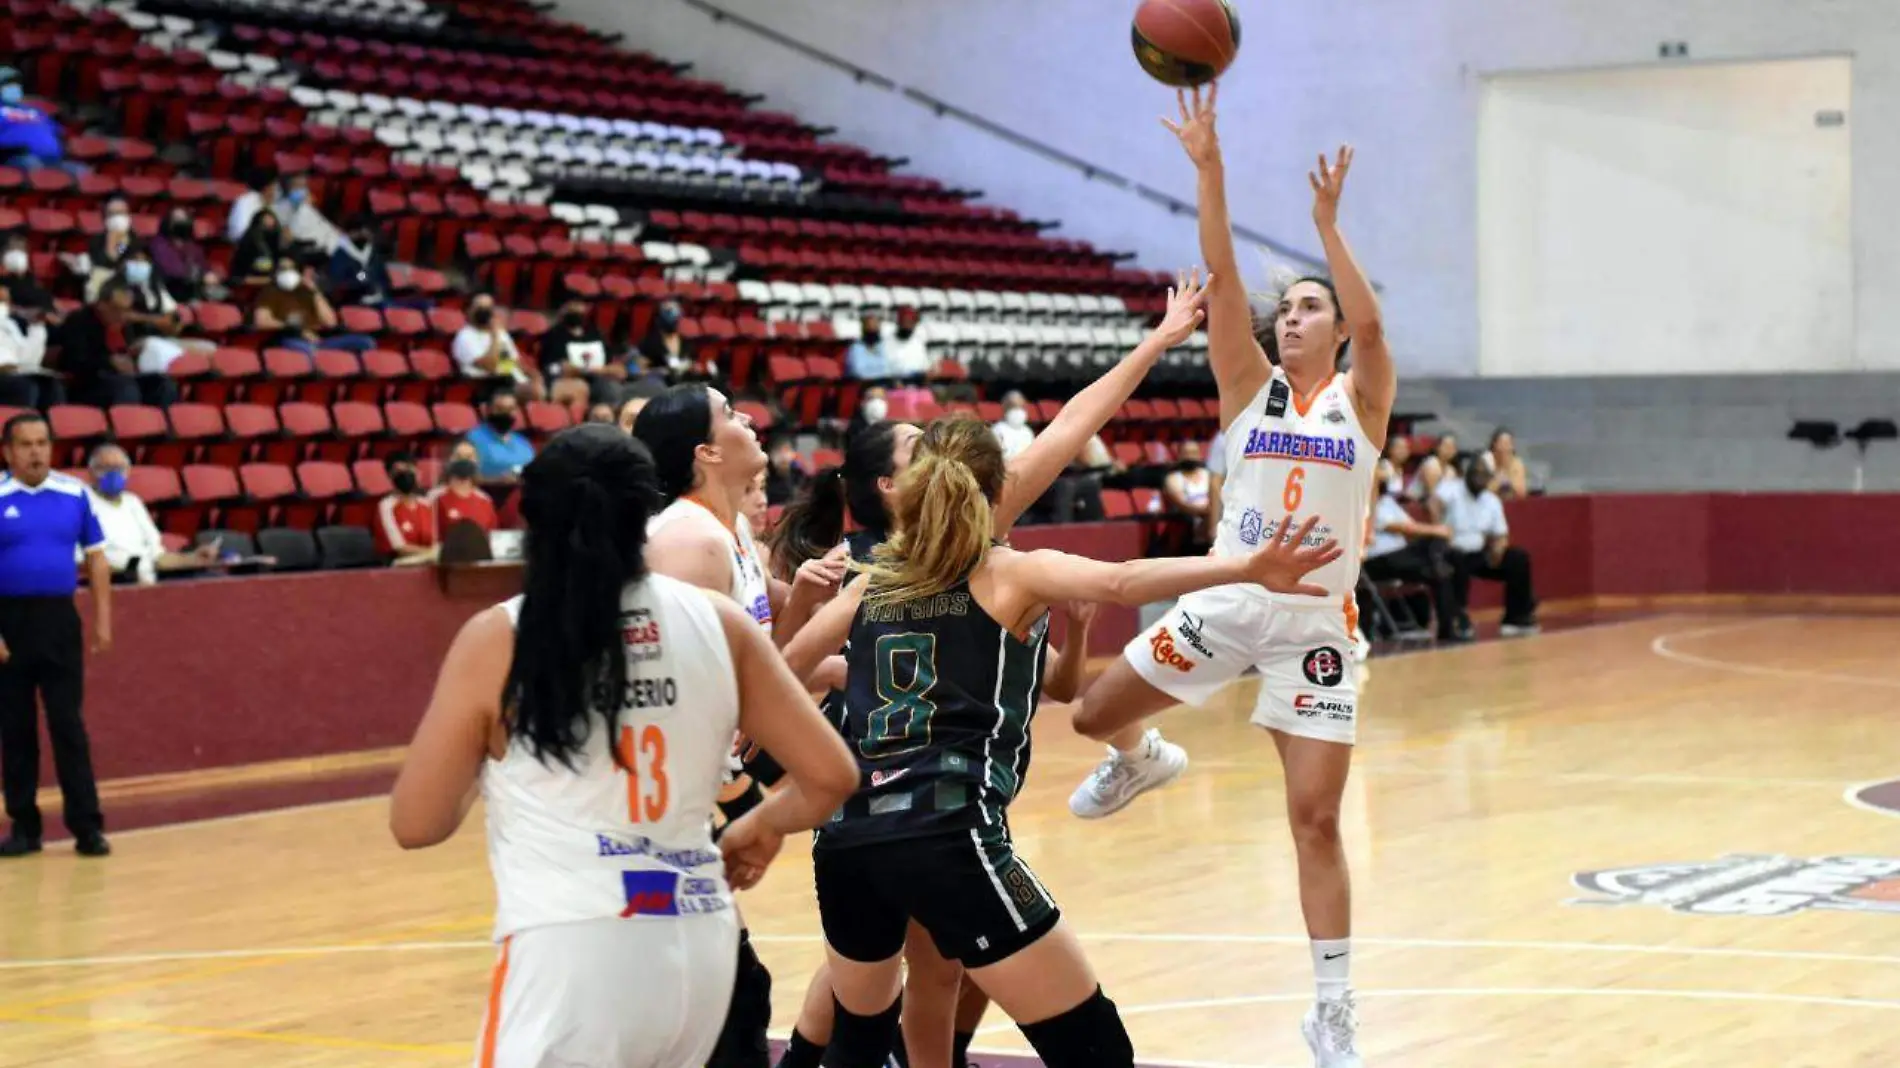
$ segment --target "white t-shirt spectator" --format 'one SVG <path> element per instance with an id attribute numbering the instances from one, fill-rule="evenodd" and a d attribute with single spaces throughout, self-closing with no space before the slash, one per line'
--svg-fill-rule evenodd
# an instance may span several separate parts
<path id="1" fill-rule="evenodd" d="M 889 369 L 892 377 L 907 378 L 927 375 L 935 367 L 928 350 L 928 325 L 919 321 L 908 338 L 900 338 L 894 335 L 886 339 L 884 347 L 888 357 Z"/>
<path id="2" fill-rule="evenodd" d="M 21 374 L 35 374 L 41 372 L 47 337 L 44 327 L 36 323 L 24 329 L 10 314 L 0 313 L 0 367 Z"/>
<path id="3" fill-rule="evenodd" d="M 1482 551 L 1489 536 L 1508 536 L 1508 527 L 1501 500 L 1494 492 L 1486 490 L 1474 498 L 1462 479 L 1446 478 L 1440 482 L 1435 495 L 1444 507 L 1444 522 L 1452 531 L 1450 545 L 1456 551 L 1468 553 Z"/>
<path id="4" fill-rule="evenodd" d="M 122 492 L 116 503 L 87 488 L 105 539 L 104 552 L 109 565 L 115 572 L 123 570 L 134 559 L 139 560 L 138 577 L 141 582 L 149 583 L 155 581 L 158 560 L 165 551 L 161 534 L 144 503 L 130 491 Z"/>
<path id="5" fill-rule="evenodd" d="M 471 377 L 489 377 L 490 373 L 478 369 L 476 362 L 489 354 L 493 340 L 490 330 L 465 324 L 453 338 L 451 352 L 462 373 Z M 493 376 L 506 375 L 521 383 L 528 380 L 522 368 L 518 348 L 511 334 L 504 331 L 500 334 L 503 351 Z"/>
<path id="6" fill-rule="evenodd" d="M 1027 425 L 1013 426 L 1006 421 L 1000 421 L 993 425 L 993 432 L 999 441 L 1005 461 L 1011 460 L 1028 449 L 1033 442 L 1035 435 L 1034 430 Z"/>
<path id="7" fill-rule="evenodd" d="M 1387 530 L 1390 525 L 1410 523 L 1411 517 L 1395 497 L 1382 493 L 1375 504 L 1373 520 L 1374 530 L 1372 541 L 1366 552 L 1368 558 L 1381 556 L 1404 549 L 1408 540 L 1405 535 Z"/>

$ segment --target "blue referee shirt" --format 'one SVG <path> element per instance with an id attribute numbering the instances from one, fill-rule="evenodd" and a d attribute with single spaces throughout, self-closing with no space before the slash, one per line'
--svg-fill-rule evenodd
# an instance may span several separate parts
<path id="1" fill-rule="evenodd" d="M 77 589 L 77 570 L 72 556 L 75 546 L 87 551 L 103 548 L 106 540 L 83 481 L 55 471 L 50 473 L 38 486 L 29 487 L 6 475 L 0 475 L 0 597 L 71 596 Z"/>

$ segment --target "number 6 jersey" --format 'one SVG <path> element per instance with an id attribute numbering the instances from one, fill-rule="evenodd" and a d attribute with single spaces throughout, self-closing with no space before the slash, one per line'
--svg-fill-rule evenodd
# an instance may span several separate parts
<path id="1" fill-rule="evenodd" d="M 1274 367 L 1272 377 L 1226 431 L 1226 473 L 1222 496 L 1223 512 L 1214 547 L 1219 556 L 1246 556 L 1277 535 L 1280 522 L 1290 513 L 1297 524 L 1314 515 L 1319 521 L 1307 538 L 1309 546 L 1337 538 L 1342 557 L 1308 576 L 1307 581 L 1327 587 L 1325 598 L 1255 591 L 1274 601 L 1336 604 L 1353 593 L 1363 552 L 1362 531 L 1369 511 L 1371 483 L 1379 452 L 1360 425 L 1345 376 L 1332 375 L 1303 403 L 1294 393 L 1281 367 Z"/>
<path id="2" fill-rule="evenodd" d="M 816 848 L 836 848 L 988 826 L 1001 828 L 1006 807 L 1019 791 L 1030 762 L 1030 725 L 1039 704 L 1047 631 L 1046 613 L 1024 641 L 1014 637 L 979 605 L 965 581 L 935 596 L 889 605 L 860 605 L 844 652 L 849 667 L 838 724 L 862 771 L 859 789 L 819 832 Z"/>
<path id="3" fill-rule="evenodd" d="M 607 731 L 597 713 L 589 715 L 589 734 L 570 766 L 537 758 L 523 739 L 513 738 L 503 758 L 486 760 L 482 773 L 490 862 L 497 888 L 496 940 L 527 928 L 603 918 L 676 919 L 729 910 L 733 902 L 710 828 L 738 720 L 738 693 L 730 647 L 718 614 L 702 590 L 677 580 L 653 574 L 623 590 L 620 621 L 628 668 L 624 678 L 589 695 L 618 709 L 615 729 Z M 504 605 L 518 626 L 522 597 Z"/>

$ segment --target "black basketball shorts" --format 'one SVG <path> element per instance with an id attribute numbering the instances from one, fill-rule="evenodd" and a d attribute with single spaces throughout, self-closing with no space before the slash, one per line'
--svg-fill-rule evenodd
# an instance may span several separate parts
<path id="1" fill-rule="evenodd" d="M 866 963 L 887 960 L 902 951 L 909 919 L 915 919 L 931 935 L 940 952 L 972 969 L 999 962 L 1028 947 L 1054 928 L 1061 915 L 1053 899 L 1028 866 L 1017 857 L 1002 828 L 979 828 L 862 845 L 818 849 L 814 853 L 814 873 L 824 935 L 832 948 L 847 959 Z"/>

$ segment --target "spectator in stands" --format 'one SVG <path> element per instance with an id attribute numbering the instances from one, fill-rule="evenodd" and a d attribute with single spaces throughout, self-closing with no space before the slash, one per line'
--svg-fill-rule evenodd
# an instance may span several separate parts
<path id="1" fill-rule="evenodd" d="M 276 188 L 277 176 L 273 168 L 259 167 L 251 170 L 245 180 L 246 191 L 233 200 L 226 224 L 226 240 L 239 244 L 250 231 L 257 215 L 268 207 L 268 193 Z M 273 250 L 272 262 L 276 258 Z"/>
<path id="2" fill-rule="evenodd" d="M 1463 625 L 1472 577 L 1501 581 L 1504 586 L 1504 611 L 1502 632 L 1506 637 L 1537 633 L 1530 558 L 1523 549 L 1511 545 L 1502 500 L 1489 488 L 1492 475 L 1475 459 L 1465 465 L 1463 479 L 1443 478 L 1436 495 L 1443 508 L 1443 525 L 1449 529 L 1455 592 Z"/>
<path id="3" fill-rule="evenodd" d="M 25 89 L 19 71 L 9 66 L 0 66 L 0 164 L 27 170 L 49 167 L 63 169 L 75 174 L 83 173 L 83 168 L 65 162 L 61 131 L 57 122 L 45 112 L 25 102 Z"/>
<path id="4" fill-rule="evenodd" d="M 1106 480 L 1126 474 L 1126 467 L 1116 459 L 1106 443 L 1098 433 L 1091 436 L 1063 477 L 1074 478 L 1074 495 L 1072 520 L 1079 522 L 1096 522 L 1106 518 L 1101 496 Z"/>
<path id="5" fill-rule="evenodd" d="M 504 389 L 494 393 L 483 407 L 483 422 L 468 433 L 463 442 L 474 446 L 481 479 L 488 482 L 514 481 L 534 456 L 533 446 L 524 435 L 517 431 L 520 420 L 520 401 L 514 393 Z"/>
<path id="6" fill-rule="evenodd" d="M 195 218 L 186 208 L 176 207 L 169 212 L 159 232 L 149 244 L 153 265 L 163 286 L 178 301 L 191 302 L 203 299 L 222 299 L 226 294 L 217 271 L 211 265 L 205 250 L 195 237 Z"/>
<path id="7" fill-rule="evenodd" d="M 710 382 L 717 378 L 717 367 L 710 362 L 698 359 L 695 345 L 680 332 L 684 318 L 682 306 L 676 301 L 668 300 L 660 305 L 638 350 L 652 369 L 661 372 L 668 383 L 673 385 L 697 382 Z"/>
<path id="8" fill-rule="evenodd" d="M 1212 476 L 1203 462 L 1201 447 L 1198 442 L 1188 441 L 1181 446 L 1178 462 L 1163 480 L 1163 493 L 1171 510 L 1191 516 L 1193 543 L 1200 546 L 1211 546 L 1214 532 L 1207 522 L 1212 512 L 1211 496 Z"/>
<path id="9" fill-rule="evenodd" d="M 325 280 L 327 291 L 339 302 L 376 307 L 391 303 L 395 290 L 373 217 L 362 214 L 352 221 L 346 235 L 338 240 L 327 264 Z"/>
<path id="10" fill-rule="evenodd" d="M 124 450 L 114 443 L 95 447 L 88 461 L 94 510 L 105 536 L 104 555 L 116 579 L 134 580 L 143 585 L 156 584 L 159 572 L 202 570 L 218 562 L 221 546 L 215 539 L 188 553 L 169 552 L 164 548 L 162 536 L 144 502 L 126 487 L 131 464 Z"/>
<path id="11" fill-rule="evenodd" d="M 562 308 L 558 317 L 539 343 L 538 354 L 543 379 L 550 383 L 549 398 L 556 403 L 573 406 L 616 396 L 629 371 L 627 364 L 610 360 L 605 341 L 593 326 L 585 303 L 571 298 Z"/>
<path id="12" fill-rule="evenodd" d="M 1029 448 L 1035 438 L 1035 432 L 1029 425 L 1029 416 L 1026 399 L 1019 391 L 1012 390 L 1005 395 L 1002 401 L 1004 412 L 1002 420 L 993 425 L 993 430 L 1002 448 L 1003 455 L 1006 462 L 1013 459 Z"/>
<path id="13" fill-rule="evenodd" d="M 27 323 L 57 325 L 58 317 L 51 294 L 33 276 L 29 241 L 26 233 L 14 232 L 6 235 L 0 257 L 0 282 L 7 286 L 11 295 L 14 314 Z"/>
<path id="14" fill-rule="evenodd" d="M 1414 492 L 1436 510 L 1437 492 L 1448 474 L 1455 480 L 1462 477 L 1456 436 L 1447 432 L 1437 440 L 1432 451 L 1419 463 L 1415 477 L 1416 486 Z"/>
<path id="15" fill-rule="evenodd" d="M 394 492 L 378 501 L 375 534 L 379 550 L 399 565 L 426 563 L 434 561 L 438 551 L 434 504 L 422 490 L 415 457 L 406 451 L 390 455 L 385 462 Z"/>
<path id="16" fill-rule="evenodd" d="M 84 297 L 89 301 L 96 298 L 99 288 L 106 280 L 119 272 L 128 255 L 137 244 L 132 231 L 132 219 L 128 202 L 123 196 L 113 196 L 106 202 L 103 220 L 104 230 L 92 239 L 82 263 L 82 272 L 88 276 Z"/>
<path id="17" fill-rule="evenodd" d="M 638 415 L 650 400 L 664 391 L 665 387 L 661 386 L 656 387 L 644 380 L 629 386 L 629 394 L 617 410 L 615 421 L 623 431 L 632 434 Z"/>
<path id="18" fill-rule="evenodd" d="M 1395 581 L 1425 585 L 1431 593 L 1407 600 L 1414 618 L 1421 622 L 1435 616 L 1438 641 L 1469 641 L 1470 628 L 1454 586 L 1454 570 L 1447 553 L 1452 530 L 1444 525 L 1419 522 L 1408 513 L 1399 495 L 1387 482 L 1373 504 L 1373 536 L 1362 567 L 1366 576 L 1375 583 Z M 1361 605 L 1369 618 L 1371 605 Z"/>
<path id="19" fill-rule="evenodd" d="M 286 248 L 280 221 L 274 212 L 264 208 L 251 215 L 246 230 L 240 235 L 231 263 L 230 274 L 233 279 L 251 285 L 269 285 L 277 265 L 285 259 Z"/>
<path id="20" fill-rule="evenodd" d="M 42 400 L 42 368 L 46 344 L 46 332 L 43 326 L 16 318 L 12 313 L 10 287 L 4 280 L 0 280 L 0 406 L 30 408 L 52 403 L 49 399 Z"/>
<path id="21" fill-rule="evenodd" d="M 845 436 L 847 444 L 861 431 L 871 426 L 885 421 L 889 413 L 889 403 L 886 390 L 881 384 L 865 387 L 857 407 L 846 427 Z"/>
<path id="22" fill-rule="evenodd" d="M 1499 427 L 1493 433 L 1487 450 L 1478 457 L 1479 462 L 1493 475 L 1492 488 L 1502 499 L 1521 499 L 1529 495 L 1528 477 L 1524 462 L 1515 449 L 1514 434 L 1507 428 Z"/>
<path id="23" fill-rule="evenodd" d="M 183 326 L 178 303 L 156 277 L 155 267 L 149 251 L 143 247 L 135 247 L 124 262 L 119 276 L 133 293 L 133 306 L 127 316 L 127 338 L 139 372 L 148 375 L 163 375 L 178 357 L 187 352 L 197 352 L 208 355 L 216 349 L 215 343 L 208 340 L 181 337 Z"/>
<path id="24" fill-rule="evenodd" d="M 278 260 L 270 288 L 260 291 L 253 313 L 253 325 L 260 330 L 280 332 L 272 343 L 314 355 L 316 349 L 325 348 L 361 353 L 375 348 L 376 340 L 368 335 L 330 332 L 336 330 L 339 320 L 331 304 L 316 286 L 314 269 L 300 268 L 288 255 Z"/>
<path id="25" fill-rule="evenodd" d="M 341 236 L 336 227 L 325 217 L 312 200 L 308 174 L 297 173 L 283 176 L 276 185 L 268 205 L 278 217 L 289 237 L 293 250 L 323 259 L 333 252 Z"/>
<path id="26" fill-rule="evenodd" d="M 469 301 L 464 325 L 452 339 L 451 354 L 465 376 L 499 378 L 511 383 L 514 389 L 536 399 L 545 395 L 539 374 L 522 359 L 517 344 L 507 328 L 506 315 L 495 303 L 493 296 L 482 292 Z"/>
<path id="27" fill-rule="evenodd" d="M 122 279 L 108 279 L 94 302 L 65 317 L 58 335 L 58 356 L 54 366 L 68 377 L 68 391 L 73 402 L 103 408 L 118 404 L 138 404 L 141 399 L 135 366 L 128 353 L 127 324 L 134 301 L 130 289 Z"/>
<path id="28" fill-rule="evenodd" d="M 449 462 L 444 469 L 445 483 L 434 493 L 435 525 L 438 540 L 445 536 L 452 525 L 461 522 L 472 522 L 486 532 L 496 530 L 497 512 L 493 501 L 476 483 L 480 473 L 476 447 L 465 439 L 451 450 Z"/>
<path id="29" fill-rule="evenodd" d="M 768 502 L 775 505 L 785 504 L 792 495 L 809 477 L 799 460 L 799 455 L 791 436 L 781 433 L 773 435 L 768 445 L 768 465 L 765 473 L 765 490 Z"/>
<path id="30" fill-rule="evenodd" d="M 587 411 L 584 421 L 590 423 L 597 423 L 607 425 L 616 425 L 618 421 L 617 410 L 611 403 L 600 402 L 591 405 Z"/>
<path id="31" fill-rule="evenodd" d="M 924 384 L 934 367 L 928 348 L 927 331 L 916 308 L 906 306 L 897 309 L 895 334 L 885 342 L 892 375 L 900 381 L 913 384 Z"/>
<path id="32" fill-rule="evenodd" d="M 846 368 L 849 375 L 858 381 L 882 383 L 892 381 L 896 376 L 889 347 L 883 334 L 881 317 L 876 312 L 865 312 L 861 318 L 859 338 L 850 345 L 846 354 Z"/>

